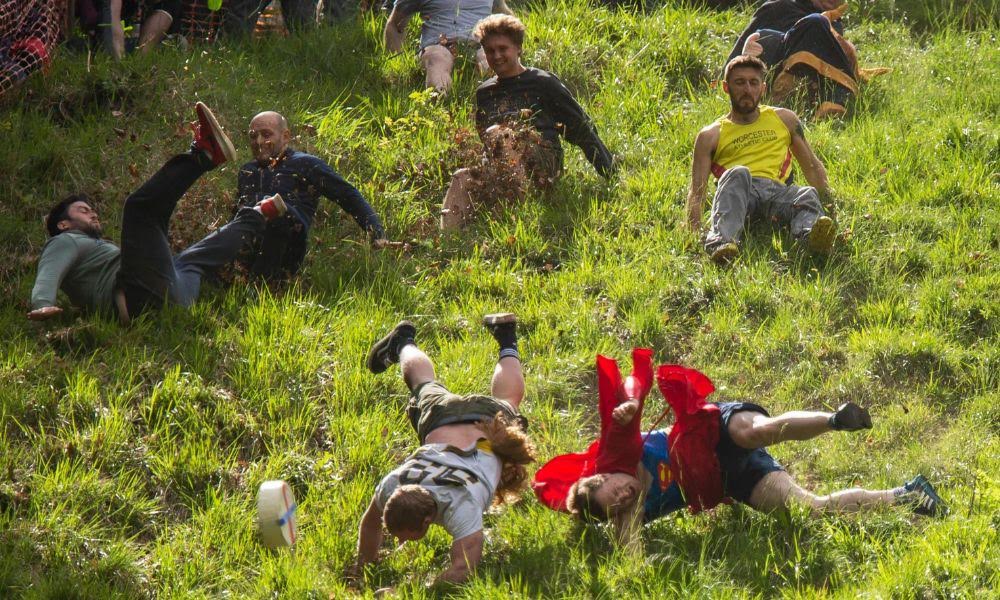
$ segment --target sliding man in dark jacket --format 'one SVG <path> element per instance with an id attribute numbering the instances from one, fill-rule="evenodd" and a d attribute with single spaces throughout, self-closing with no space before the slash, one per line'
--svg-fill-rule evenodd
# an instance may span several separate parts
<path id="1" fill-rule="evenodd" d="M 817 117 L 839 116 L 847 112 L 845 107 L 850 95 L 858 92 L 858 80 L 884 73 L 885 69 L 859 70 L 855 47 L 844 38 L 841 17 L 846 5 L 841 6 L 843 0 L 768 0 L 756 11 L 751 22 L 740 36 L 726 62 L 743 53 L 760 58 L 776 74 L 771 86 L 771 104 L 779 104 L 794 88 L 798 77 L 809 77 L 817 87 L 818 98 Z"/>

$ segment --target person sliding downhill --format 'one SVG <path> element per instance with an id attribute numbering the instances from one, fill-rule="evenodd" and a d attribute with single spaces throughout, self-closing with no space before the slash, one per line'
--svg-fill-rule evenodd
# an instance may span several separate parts
<path id="1" fill-rule="evenodd" d="M 454 174 L 442 205 L 441 229 L 456 229 L 468 223 L 477 203 L 490 203 L 503 194 L 521 197 L 530 184 L 541 190 L 549 189 L 562 172 L 564 158 L 559 135 L 579 147 L 601 176 L 608 178 L 616 171 L 613 156 L 603 143 L 589 117 L 570 92 L 556 76 L 540 69 L 523 66 L 520 60 L 526 27 L 514 16 L 493 15 L 479 22 L 473 32 L 480 39 L 488 61 L 496 76 L 484 81 L 476 91 L 476 128 L 486 150 L 480 167 L 459 169 Z"/>
<path id="2" fill-rule="evenodd" d="M 727 63 L 722 89 L 730 96 L 731 112 L 699 131 L 694 144 L 690 190 L 687 201 L 688 223 L 692 231 L 700 231 L 708 177 L 711 172 L 719 179 L 712 206 L 708 230 L 704 237 L 704 246 L 716 263 L 727 264 L 739 254 L 739 244 L 747 220 L 789 225 L 794 238 L 803 242 L 815 253 L 830 254 L 837 229 L 833 220 L 825 214 L 820 199 L 829 196 L 826 170 L 808 143 L 800 120 L 793 111 L 759 104 L 766 88 L 764 81 L 766 67 L 758 58 L 740 56 Z M 791 163 L 793 155 L 811 187 L 801 187 L 789 184 Z"/>
<path id="3" fill-rule="evenodd" d="M 527 485 L 526 465 L 534 461 L 535 448 L 525 434 L 526 420 L 519 412 L 525 386 L 517 345 L 516 316 L 510 312 L 485 315 L 483 323 L 499 345 L 499 355 L 491 383 L 491 395 L 456 395 L 437 381 L 432 360 L 415 345 L 416 327 L 409 321 L 403 321 L 371 347 L 366 367 L 374 373 L 383 373 L 391 364 L 399 363 L 403 379 L 412 395 L 407 414 L 421 445 L 412 455 L 380 481 L 359 526 L 357 562 L 349 569 L 348 577 L 356 582 L 366 565 L 377 561 L 384 528 L 402 542 L 423 539 L 432 523 L 444 527 L 453 539 L 449 566 L 436 580 L 443 583 L 461 583 L 473 574 L 481 558 L 484 543 L 483 514 L 492 505 L 515 499 Z"/>
<path id="4" fill-rule="evenodd" d="M 845 512 L 903 503 L 923 515 L 945 515 L 948 510 L 929 482 L 921 474 L 898 488 L 886 490 L 849 489 L 820 496 L 803 489 L 764 448 L 784 441 L 809 439 L 833 431 L 856 431 L 872 427 L 869 411 L 851 402 L 841 405 L 836 412 L 794 411 L 771 417 L 763 407 L 750 402 L 705 402 L 706 397 L 715 390 L 711 380 L 696 370 L 674 365 L 661 365 L 656 369 L 655 380 L 677 417 L 673 426 L 643 434 L 639 425 L 653 376 L 650 349 L 633 350 L 633 372 L 623 383 L 616 361 L 599 355 L 597 363 L 601 435 L 585 453 L 560 455 L 547 462 L 537 473 L 532 485 L 541 503 L 589 522 L 611 521 L 622 543 L 635 548 L 639 525 L 688 506 L 694 512 L 710 509 L 721 502 L 737 501 L 762 511 L 786 508 L 797 501 L 818 512 L 835 511 Z"/>

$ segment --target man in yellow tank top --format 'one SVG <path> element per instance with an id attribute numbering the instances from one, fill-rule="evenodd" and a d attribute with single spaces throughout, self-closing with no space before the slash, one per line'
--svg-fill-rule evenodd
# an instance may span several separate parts
<path id="1" fill-rule="evenodd" d="M 687 203 L 689 226 L 696 232 L 701 230 L 702 212 L 709 172 L 719 179 L 712 206 L 708 231 L 704 237 L 704 245 L 714 262 L 726 264 L 738 255 L 740 241 L 747 219 L 790 225 L 792 236 L 803 242 L 814 252 L 828 254 L 832 248 L 836 232 L 835 223 L 824 214 L 820 198 L 828 193 L 826 170 L 807 142 L 799 118 L 791 110 L 759 105 L 766 88 L 764 81 L 766 67 L 759 58 L 743 55 L 730 60 L 725 70 L 723 88 L 730 97 L 731 109 L 729 113 L 701 130 L 696 138 L 693 156 L 691 185 Z M 810 187 L 787 185 L 793 155 Z"/>

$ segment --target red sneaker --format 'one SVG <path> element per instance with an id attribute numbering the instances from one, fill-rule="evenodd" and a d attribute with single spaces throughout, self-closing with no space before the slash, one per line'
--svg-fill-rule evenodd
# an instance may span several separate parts
<path id="1" fill-rule="evenodd" d="M 216 166 L 236 159 L 236 152 L 234 146 L 209 108 L 203 102 L 197 102 L 195 107 L 198 118 L 198 124 L 195 132 L 194 147 L 207 152 Z"/>

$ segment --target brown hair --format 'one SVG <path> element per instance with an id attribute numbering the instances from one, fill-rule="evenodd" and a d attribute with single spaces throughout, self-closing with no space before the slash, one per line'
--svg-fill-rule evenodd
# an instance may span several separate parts
<path id="1" fill-rule="evenodd" d="M 536 460 L 536 448 L 518 424 L 512 423 L 501 413 L 497 413 L 493 420 L 481 423 L 480 426 L 491 446 L 492 452 L 501 462 L 501 473 L 493 504 L 498 505 L 517 501 L 520 495 L 528 486 L 528 473 L 526 466 Z"/>
<path id="2" fill-rule="evenodd" d="M 594 496 L 605 480 L 605 476 L 601 474 L 579 479 L 571 486 L 567 498 L 567 508 L 573 516 L 585 522 L 597 523 L 608 521 L 608 514 L 606 508 L 599 503 Z"/>
<path id="3" fill-rule="evenodd" d="M 517 47 L 522 47 L 525 35 L 526 29 L 522 22 L 515 16 L 504 14 L 493 14 L 479 21 L 473 29 L 473 35 L 481 42 L 485 41 L 488 37 L 495 35 L 503 35 L 509 38 Z"/>
<path id="4" fill-rule="evenodd" d="M 396 489 L 386 502 L 383 514 L 383 520 L 390 533 L 396 533 L 402 531 L 416 531 L 423 529 L 425 520 L 429 517 L 433 518 L 437 511 L 437 505 L 432 495 L 425 489 L 418 485 L 403 485 Z"/>
<path id="5" fill-rule="evenodd" d="M 68 218 L 68 211 L 71 205 L 77 202 L 83 202 L 90 206 L 90 200 L 88 195 L 80 193 L 66 197 L 51 208 L 45 220 L 46 230 L 51 238 L 63 232 L 57 227 L 61 221 Z"/>
<path id="6" fill-rule="evenodd" d="M 723 80 L 727 81 L 732 70 L 739 68 L 751 68 L 756 70 L 760 73 L 762 78 L 766 75 L 767 67 L 760 58 L 744 54 L 735 57 L 728 62 L 725 67 Z"/>

